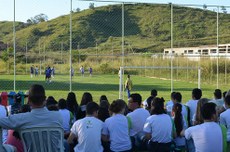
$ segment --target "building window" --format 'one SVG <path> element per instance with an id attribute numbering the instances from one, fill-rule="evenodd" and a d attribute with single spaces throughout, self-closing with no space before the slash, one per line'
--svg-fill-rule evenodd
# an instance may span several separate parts
<path id="1" fill-rule="evenodd" d="M 169 52 L 170 51 L 165 51 L 165 54 L 168 54 Z"/>
<path id="2" fill-rule="evenodd" d="M 187 54 L 187 50 L 184 50 L 184 53 Z"/>
<path id="3" fill-rule="evenodd" d="M 188 54 L 193 54 L 193 50 L 188 50 Z"/>
<path id="4" fill-rule="evenodd" d="M 217 52 L 216 49 L 212 49 L 211 48 L 210 53 L 216 53 Z"/>
<path id="5" fill-rule="evenodd" d="M 208 49 L 204 49 L 202 52 L 203 55 L 208 55 Z"/>

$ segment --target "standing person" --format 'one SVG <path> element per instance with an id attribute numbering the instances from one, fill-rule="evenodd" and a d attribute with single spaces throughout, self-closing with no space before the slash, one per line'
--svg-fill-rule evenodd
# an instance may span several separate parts
<path id="1" fill-rule="evenodd" d="M 38 75 L 38 67 L 36 65 L 35 70 L 35 77 L 39 76 Z"/>
<path id="2" fill-rule="evenodd" d="M 89 69 L 89 73 L 91 77 L 92 75 L 93 70 L 91 66 Z"/>
<path id="3" fill-rule="evenodd" d="M 187 140 L 192 139 L 193 139 L 195 147 L 195 151 L 198 152 L 222 152 L 223 150 L 223 138 L 222 131 L 220 125 L 216 123 L 217 119 L 216 106 L 214 103 L 205 103 L 201 109 L 201 114 L 204 120 L 204 123 L 186 129 L 184 133 Z"/>
<path id="4" fill-rule="evenodd" d="M 132 81 L 130 77 L 130 75 L 128 75 L 125 83 L 125 90 L 126 88 L 128 99 L 130 96 L 130 92 L 133 86 Z"/>
<path id="5" fill-rule="evenodd" d="M 102 134 L 102 139 L 105 143 L 106 142 L 110 141 L 110 151 L 115 152 L 131 152 L 132 150 L 131 151 L 132 146 L 131 145 L 131 141 L 129 135 L 129 125 L 128 120 L 124 115 L 124 113 L 126 105 L 125 101 L 119 99 L 114 101 L 113 101 L 109 108 L 109 109 L 112 113 L 112 115 L 111 117 L 106 119 L 103 127 Z"/>
<path id="6" fill-rule="evenodd" d="M 84 77 L 84 67 L 82 66 L 81 65 L 80 70 L 81 76 Z"/>
<path id="7" fill-rule="evenodd" d="M 51 77 L 54 78 L 55 72 L 55 70 L 54 65 L 51 70 Z"/>
<path id="8" fill-rule="evenodd" d="M 50 83 L 51 81 L 51 68 L 48 66 L 45 71 L 45 72 L 46 77 L 45 75 L 46 83 Z"/>
<path id="9" fill-rule="evenodd" d="M 86 109 L 86 117 L 82 119 L 76 121 L 72 126 L 70 135 L 68 139 L 68 143 L 70 144 L 73 142 L 74 138 L 77 138 L 78 142 L 78 144 L 74 147 L 74 151 L 77 152 L 103 152 L 103 148 L 101 142 L 101 135 L 103 124 L 103 122 L 98 119 L 97 118 L 98 113 L 97 113 L 99 108 L 98 104 L 94 102 L 91 102 L 87 104 Z"/>
<path id="10" fill-rule="evenodd" d="M 71 73 L 72 78 L 74 75 L 74 69 L 75 68 L 71 67 L 70 71 Z"/>
<path id="11" fill-rule="evenodd" d="M 33 77 L 34 73 L 34 66 L 33 64 L 30 68 L 30 73 L 31 79 Z"/>

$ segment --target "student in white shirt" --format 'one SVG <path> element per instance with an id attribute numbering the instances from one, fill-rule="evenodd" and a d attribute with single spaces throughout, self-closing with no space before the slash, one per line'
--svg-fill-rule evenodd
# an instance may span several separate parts
<path id="1" fill-rule="evenodd" d="M 129 127 L 128 120 L 124 115 L 126 104 L 123 100 L 119 99 L 113 101 L 109 108 L 109 109 L 112 113 L 112 115 L 111 117 L 106 119 L 104 125 L 102 133 L 102 140 L 105 142 L 110 141 L 110 151 L 113 152 L 131 152 L 132 147 L 131 145 L 131 141 L 129 135 Z"/>
<path id="2" fill-rule="evenodd" d="M 70 144 L 72 143 L 74 138 L 77 138 L 78 142 L 78 144 L 74 147 L 74 151 L 77 152 L 103 152 L 103 148 L 101 142 L 101 135 L 103 124 L 103 122 L 96 118 L 99 107 L 99 106 L 97 103 L 93 102 L 89 102 L 86 107 L 86 117 L 82 119 L 77 120 L 72 126 L 70 135 L 68 139 L 68 143 Z"/>
<path id="3" fill-rule="evenodd" d="M 127 117 L 130 118 L 131 122 L 130 134 L 132 141 L 133 146 L 134 146 L 139 149 L 140 149 L 142 145 L 141 138 L 142 136 L 143 138 L 144 134 L 143 130 L 144 124 L 146 120 L 150 115 L 149 111 L 141 107 L 142 98 L 140 94 L 136 93 L 132 93 L 134 94 L 131 94 L 129 99 L 128 100 L 128 108 L 133 112 L 128 113 Z"/>
<path id="4" fill-rule="evenodd" d="M 172 112 L 172 116 L 173 122 L 175 126 L 175 130 L 173 130 L 174 132 L 173 137 L 174 135 L 174 141 L 175 143 L 177 148 L 182 150 L 183 149 L 184 149 L 186 144 L 185 137 L 181 135 L 181 132 L 185 130 L 186 128 L 187 130 L 187 125 L 185 120 L 182 114 L 182 105 L 180 103 L 176 103 L 173 105 Z"/>
<path id="5" fill-rule="evenodd" d="M 193 116 L 196 112 L 197 104 L 198 100 L 202 97 L 202 90 L 197 88 L 195 88 L 194 90 L 193 88 L 192 95 L 192 100 L 190 100 L 185 104 L 189 107 L 190 113 L 190 114 L 188 118 L 189 124 L 190 127 L 192 124 L 192 120 Z"/>
<path id="6" fill-rule="evenodd" d="M 227 108 L 225 112 L 224 110 L 224 112 L 220 114 L 220 124 L 225 125 L 227 129 L 227 140 L 230 144 L 230 95 L 227 95 L 225 98 L 225 107 Z"/>
<path id="7" fill-rule="evenodd" d="M 216 122 L 217 121 L 216 106 L 214 103 L 205 103 L 201 109 L 202 118 L 203 116 L 204 120 L 204 123 L 202 124 L 191 127 L 185 130 L 185 138 L 188 140 L 192 138 L 194 142 L 196 152 L 222 152 L 223 150 L 223 138 L 221 128 Z"/>
<path id="8" fill-rule="evenodd" d="M 157 98 L 154 98 L 151 105 L 152 105 L 151 110 L 153 115 L 147 118 L 146 123 L 145 121 L 144 129 L 143 129 L 146 134 L 145 137 L 146 140 L 150 140 L 149 141 L 148 147 L 149 151 L 160 152 L 166 152 L 170 151 L 171 142 L 172 138 L 171 139 L 172 131 L 172 121 L 169 115 L 167 115 L 164 109 L 164 100 L 165 99 L 156 97 Z"/>

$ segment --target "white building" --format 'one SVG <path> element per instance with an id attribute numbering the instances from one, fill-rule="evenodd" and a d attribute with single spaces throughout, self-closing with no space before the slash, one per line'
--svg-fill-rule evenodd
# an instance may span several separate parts
<path id="1" fill-rule="evenodd" d="M 204 56 L 208 57 L 215 58 L 219 56 L 220 57 L 226 57 L 230 59 L 230 44 L 219 44 L 218 48 L 217 49 L 217 45 L 205 45 L 196 47 L 192 47 L 174 48 L 172 50 L 172 56 L 183 56 L 187 57 L 192 60 L 199 60 L 200 57 Z M 166 48 L 163 53 L 164 57 L 168 58 L 171 57 L 171 48 Z"/>

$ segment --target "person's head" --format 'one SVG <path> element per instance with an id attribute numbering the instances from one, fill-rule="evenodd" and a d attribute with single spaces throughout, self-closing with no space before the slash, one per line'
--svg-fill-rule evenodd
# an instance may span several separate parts
<path id="1" fill-rule="evenodd" d="M 180 92 L 175 92 L 173 95 L 173 101 L 174 103 L 179 102 L 180 104 L 182 100 L 182 96 Z"/>
<path id="2" fill-rule="evenodd" d="M 14 99 L 15 103 L 21 103 L 21 99 L 22 99 L 20 94 L 18 93 L 14 95 Z"/>
<path id="3" fill-rule="evenodd" d="M 217 99 L 221 99 L 222 97 L 222 93 L 220 89 L 215 89 L 214 94 L 214 98 Z"/>
<path id="4" fill-rule="evenodd" d="M 172 114 L 174 117 L 174 121 L 176 130 L 177 136 L 180 136 L 181 131 L 183 130 L 183 126 L 181 122 L 182 122 L 183 118 L 181 113 L 182 111 L 182 105 L 179 103 L 175 103 L 173 106 L 172 110 Z"/>
<path id="5" fill-rule="evenodd" d="M 225 102 L 226 107 L 229 108 L 230 106 L 230 95 L 227 95 L 224 100 Z"/>
<path id="6" fill-rule="evenodd" d="M 216 104 L 211 102 L 209 103 L 205 103 L 201 108 L 201 114 L 205 122 L 206 121 L 211 121 L 209 120 L 213 121 L 217 121 L 217 117 L 216 106 Z"/>
<path id="7" fill-rule="evenodd" d="M 152 89 L 151 92 L 151 96 L 156 97 L 158 94 L 156 89 Z"/>
<path id="8" fill-rule="evenodd" d="M 62 98 L 60 100 L 59 98 L 58 105 L 59 109 L 66 109 L 67 107 L 66 100 Z"/>
<path id="9" fill-rule="evenodd" d="M 146 109 L 150 111 L 151 107 L 151 103 L 154 97 L 152 96 L 151 96 L 147 98 L 146 103 L 147 101 L 147 105 Z"/>
<path id="10" fill-rule="evenodd" d="M 51 105 L 53 105 L 57 106 L 58 103 L 53 96 L 49 96 L 46 100 L 46 105 L 47 107 Z"/>
<path id="11" fill-rule="evenodd" d="M 99 105 L 97 103 L 93 102 L 89 102 L 86 106 L 86 115 L 89 115 L 97 117 L 99 108 Z"/>
<path id="12" fill-rule="evenodd" d="M 202 90 L 198 88 L 196 88 L 192 90 L 192 98 L 195 100 L 199 100 L 202 96 Z"/>
<path id="13" fill-rule="evenodd" d="M 209 102 L 209 99 L 205 98 L 200 98 L 202 99 L 199 99 L 197 103 L 197 107 L 195 116 L 195 120 L 194 125 L 202 124 L 204 122 L 203 118 L 201 114 L 201 109 L 203 106 L 205 104 Z"/>
<path id="14" fill-rule="evenodd" d="M 81 107 L 83 105 L 87 105 L 88 103 L 93 101 L 92 95 L 88 92 L 85 92 L 82 97 L 81 104 L 80 103 Z"/>
<path id="15" fill-rule="evenodd" d="M 110 111 L 115 114 L 121 113 L 122 115 L 124 113 L 126 105 L 125 101 L 121 99 L 116 99 L 118 100 L 114 100 L 111 104 L 109 108 L 109 112 Z"/>
<path id="16" fill-rule="evenodd" d="M 227 91 L 224 91 L 223 94 L 223 98 L 225 98 Z"/>
<path id="17" fill-rule="evenodd" d="M 128 108 L 132 111 L 133 111 L 141 106 L 142 100 L 142 99 L 141 95 L 137 93 L 132 93 L 134 94 L 131 94 L 128 100 Z"/>
<path id="18" fill-rule="evenodd" d="M 32 111 L 31 110 L 30 105 L 26 104 L 25 104 L 21 106 L 19 113 L 24 113 Z"/>
<path id="19" fill-rule="evenodd" d="M 165 100 L 161 97 L 162 98 L 157 97 L 155 98 L 153 98 L 151 105 L 151 114 L 156 114 L 157 115 L 166 113 L 164 109 L 164 102 Z"/>
<path id="20" fill-rule="evenodd" d="M 104 100 L 108 101 L 107 97 L 105 96 L 107 95 L 101 95 L 100 100 L 100 102 Z"/>
<path id="21" fill-rule="evenodd" d="M 171 92 L 171 96 L 170 94 L 171 100 L 173 100 L 173 97 L 176 92 Z"/>
<path id="22" fill-rule="evenodd" d="M 45 94 L 45 90 L 43 86 L 38 84 L 34 84 L 34 86 L 33 84 L 29 90 L 29 94 L 28 98 L 29 104 L 33 107 L 41 107 L 45 105 L 45 101 L 46 97 Z"/>

